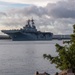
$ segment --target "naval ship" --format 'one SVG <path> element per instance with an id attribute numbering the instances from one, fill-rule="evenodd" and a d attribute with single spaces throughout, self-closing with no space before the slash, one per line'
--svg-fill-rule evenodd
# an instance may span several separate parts
<path id="1" fill-rule="evenodd" d="M 14 41 L 39 41 L 52 40 L 53 34 L 54 33 L 48 32 L 42 32 L 37 30 L 33 19 L 32 20 L 28 19 L 27 22 L 27 23 L 23 28 L 16 30 L 17 29 L 11 30 L 1 30 L 2 32 L 8 35 L 9 35 L 10 38 Z"/>

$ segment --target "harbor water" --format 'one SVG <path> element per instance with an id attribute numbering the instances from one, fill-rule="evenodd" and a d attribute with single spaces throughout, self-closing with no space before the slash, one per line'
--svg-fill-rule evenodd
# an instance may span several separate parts
<path id="1" fill-rule="evenodd" d="M 55 47 L 56 42 L 57 43 L 62 45 L 63 40 L 59 40 L 45 41 L 18 41 L 4 40 L 0 40 L 0 75 L 35 75 L 33 74 L 37 71 L 42 72 L 47 72 L 51 74 L 52 75 L 54 75 L 56 71 L 57 72 L 60 70 L 55 68 L 55 64 L 50 64 L 50 62 L 46 59 L 43 58 L 43 54 L 52 54 L 50 55 L 55 56 L 57 55 Z"/>

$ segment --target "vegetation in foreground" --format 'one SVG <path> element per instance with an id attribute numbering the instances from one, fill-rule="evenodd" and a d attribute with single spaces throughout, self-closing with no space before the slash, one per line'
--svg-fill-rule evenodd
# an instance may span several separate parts
<path id="1" fill-rule="evenodd" d="M 73 34 L 71 36 L 71 40 L 69 41 L 63 41 L 64 45 L 65 46 L 62 46 L 58 44 L 54 45 L 56 46 L 56 51 L 58 54 L 59 55 L 54 57 L 49 54 L 43 54 L 43 57 L 49 60 L 52 64 L 56 64 L 56 68 L 59 68 L 61 70 L 65 70 L 70 69 L 74 70 L 75 68 L 75 23 L 73 26 Z"/>

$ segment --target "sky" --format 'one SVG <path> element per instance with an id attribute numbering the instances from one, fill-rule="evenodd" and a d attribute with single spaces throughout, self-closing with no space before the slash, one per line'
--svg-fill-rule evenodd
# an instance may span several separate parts
<path id="1" fill-rule="evenodd" d="M 16 29 L 21 28 L 26 24 L 26 20 L 28 19 L 32 19 L 33 18 L 35 22 L 35 24 L 38 30 L 51 32 L 55 34 L 72 34 L 73 28 L 73 24 L 75 24 L 75 0 L 0 0 L 0 30 L 7 29 Z M 2 34 L 1 32 L 0 34 Z"/>

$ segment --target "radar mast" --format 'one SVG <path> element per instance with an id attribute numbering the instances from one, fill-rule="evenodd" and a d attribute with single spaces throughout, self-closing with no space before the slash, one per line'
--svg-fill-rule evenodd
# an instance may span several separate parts
<path id="1" fill-rule="evenodd" d="M 28 23 L 28 27 L 30 27 L 30 19 L 26 22 Z"/>
<path id="2" fill-rule="evenodd" d="M 34 26 L 34 21 L 32 17 L 31 23 L 32 21 L 32 26 Z"/>

